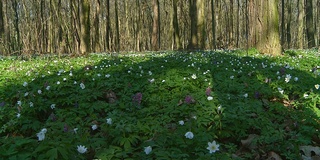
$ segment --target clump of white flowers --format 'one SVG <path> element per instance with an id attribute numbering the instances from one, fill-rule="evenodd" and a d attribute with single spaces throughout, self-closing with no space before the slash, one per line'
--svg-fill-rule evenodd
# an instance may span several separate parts
<path id="1" fill-rule="evenodd" d="M 41 141 L 45 139 L 45 135 L 47 131 L 47 130 L 48 129 L 44 128 L 38 133 L 37 134 L 38 140 Z"/>

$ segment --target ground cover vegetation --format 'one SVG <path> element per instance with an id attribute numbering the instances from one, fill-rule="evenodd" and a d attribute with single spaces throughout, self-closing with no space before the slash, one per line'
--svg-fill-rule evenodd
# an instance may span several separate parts
<path id="1" fill-rule="evenodd" d="M 263 159 L 272 158 L 293 159 L 308 159 L 319 155 L 320 135 L 319 131 L 320 103 L 319 53 L 315 50 L 301 51 L 286 51 L 283 56 L 273 57 L 261 55 L 254 49 L 247 51 L 204 51 L 182 52 L 173 51 L 163 52 L 130 53 L 113 56 L 102 54 L 95 54 L 85 57 L 40 57 L 25 59 L 14 57 L 1 57 L 0 88 L 0 155 L 1 159 L 170 159 Z"/>

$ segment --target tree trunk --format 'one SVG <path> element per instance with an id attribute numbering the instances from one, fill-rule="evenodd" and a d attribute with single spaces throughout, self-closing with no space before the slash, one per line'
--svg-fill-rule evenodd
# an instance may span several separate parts
<path id="1" fill-rule="evenodd" d="M 3 10 L 3 3 L 4 2 L 0 1 L 0 35 L 1 39 L 3 34 L 4 34 L 4 20 L 3 15 L 4 17 Z"/>
<path id="2" fill-rule="evenodd" d="M 118 1 L 114 1 L 115 3 L 115 25 L 116 29 L 115 44 L 115 50 L 116 52 L 120 51 L 120 43 L 119 30 L 119 26 L 118 11 Z"/>
<path id="3" fill-rule="evenodd" d="M 81 10 L 80 19 L 81 29 L 80 27 L 81 32 L 80 49 L 80 53 L 83 54 L 88 54 L 86 53 L 90 52 L 90 4 L 89 0 L 81 0 Z"/>
<path id="4" fill-rule="evenodd" d="M 297 21 L 298 25 L 297 38 L 296 43 L 297 41 L 297 46 L 299 49 L 303 49 L 303 45 L 304 39 L 303 34 L 304 36 L 304 19 L 303 21 L 304 13 L 304 1 L 302 0 L 298 0 L 297 5 L 298 5 L 297 9 L 298 7 L 298 17 Z"/>
<path id="5" fill-rule="evenodd" d="M 312 0 L 306 0 L 306 26 L 307 38 L 307 42 L 308 48 L 316 47 L 315 46 L 315 40 L 314 36 L 315 32 L 314 32 L 313 15 L 313 7 Z"/>
<path id="6" fill-rule="evenodd" d="M 109 51 L 110 51 L 111 47 L 110 49 L 110 34 L 111 30 L 110 23 L 110 1 L 108 0 L 106 0 L 106 33 L 105 38 L 106 50 Z"/>
<path id="7" fill-rule="evenodd" d="M 173 29 L 173 33 L 174 45 L 175 43 L 177 50 L 182 49 L 182 43 L 181 45 L 180 35 L 179 26 L 177 12 L 177 0 L 172 0 L 172 14 L 173 18 L 172 16 Z"/>
<path id="8" fill-rule="evenodd" d="M 193 49 L 198 47 L 198 43 L 197 30 L 197 8 L 196 1 L 198 0 L 189 0 L 189 12 L 191 27 L 191 34 L 188 46 L 189 49 Z"/>
<path id="9" fill-rule="evenodd" d="M 203 0 L 190 0 L 189 3 L 189 11 L 191 23 L 191 37 L 188 48 L 191 49 L 204 49 L 205 47 L 205 1 Z"/>
<path id="10" fill-rule="evenodd" d="M 140 4 L 139 0 L 136 0 L 136 8 L 135 23 L 135 49 L 140 52 L 141 50 L 140 41 L 141 35 L 140 37 L 141 33 L 141 21 L 140 23 L 141 19 L 141 11 Z"/>
<path id="11" fill-rule="evenodd" d="M 292 16 L 291 9 L 291 4 L 290 0 L 287 0 L 287 12 L 288 18 L 287 23 L 286 34 L 287 44 L 287 48 L 291 48 L 291 24 L 292 18 L 291 14 Z"/>
<path id="12" fill-rule="evenodd" d="M 318 1 L 317 4 L 317 18 L 315 18 L 319 21 L 317 21 L 317 25 L 316 25 L 318 29 L 317 28 L 318 33 L 317 31 L 318 39 L 318 50 L 320 53 L 320 1 Z"/>
<path id="13" fill-rule="evenodd" d="M 283 0 L 281 0 L 281 45 L 284 46 L 285 38 L 285 18 L 284 20 L 285 14 L 285 9 L 284 11 L 285 7 L 284 8 L 285 4 L 285 1 Z"/>
<path id="14" fill-rule="evenodd" d="M 197 33 L 198 45 L 197 43 L 198 48 L 203 49 L 205 48 L 205 40 L 206 42 L 205 29 L 205 0 L 197 0 L 197 18 Z"/>
<path id="15" fill-rule="evenodd" d="M 234 4 L 233 0 L 230 0 L 230 5 L 229 18 L 230 16 L 229 24 L 230 28 L 229 29 L 229 47 L 233 48 L 234 47 L 234 43 L 233 45 L 234 42 L 233 33 L 234 33 L 233 24 L 234 23 L 233 20 L 234 22 L 233 17 L 233 4 Z"/>
<path id="16" fill-rule="evenodd" d="M 240 12 L 241 14 L 240 9 L 240 0 L 237 0 L 237 27 L 236 31 L 237 29 L 236 34 L 236 47 L 239 48 L 239 44 L 240 32 Z"/>
<path id="17" fill-rule="evenodd" d="M 99 26 L 100 18 L 99 20 L 100 12 L 100 0 L 96 0 L 95 6 L 96 4 L 96 9 L 94 17 L 94 35 L 93 39 L 94 39 L 93 43 L 94 47 L 93 45 L 93 51 L 96 52 L 100 52 L 101 49 L 100 44 L 100 39 L 99 41 L 100 35 L 100 30 L 99 32 L 100 24 Z"/>
<path id="18" fill-rule="evenodd" d="M 159 49 L 160 47 L 160 19 L 159 4 L 159 0 L 153 0 L 153 22 L 152 37 L 151 41 L 152 45 L 152 50 L 156 50 L 155 51 Z"/>
<path id="19" fill-rule="evenodd" d="M 262 27 L 256 29 L 261 29 L 257 32 L 261 33 L 259 39 L 258 37 L 258 42 L 256 46 L 259 51 L 264 54 L 268 54 L 276 56 L 281 54 L 282 53 L 280 40 L 279 29 L 279 21 L 277 3 L 278 5 L 278 0 L 269 0 L 267 1 L 263 1 L 260 13 L 256 20 Z"/>
<path id="20" fill-rule="evenodd" d="M 211 22 L 212 26 L 212 38 L 213 48 L 215 51 L 216 47 L 216 30 L 215 17 L 215 13 L 214 0 L 211 0 L 211 7 L 212 15 L 211 13 L 212 24 Z"/>
<path id="21" fill-rule="evenodd" d="M 5 55 L 5 47 L 4 38 L 5 28 L 4 24 L 4 20 L 3 16 L 4 17 L 3 7 L 3 3 L 4 2 L 0 1 L 0 41 L 1 39 L 0 43 L 1 41 L 0 49 L 0 53 L 1 55 Z"/>
<path id="22" fill-rule="evenodd" d="M 13 49 L 14 50 L 18 53 L 20 54 L 21 52 L 21 42 L 20 44 L 21 39 L 20 36 L 19 21 L 18 9 L 18 5 L 17 0 L 14 0 L 12 3 L 12 9 L 13 7 L 15 17 L 14 18 L 14 25 L 16 33 L 16 38 L 14 43 L 16 43 L 12 46 L 14 46 Z"/>
<path id="23" fill-rule="evenodd" d="M 125 12 L 126 28 L 126 36 L 129 37 L 126 42 L 126 48 L 124 49 L 128 50 L 131 49 L 129 48 L 133 46 L 129 45 L 132 43 L 131 33 L 130 30 L 131 32 L 131 27 L 129 27 L 129 16 L 131 20 L 132 17 L 130 16 L 129 15 L 128 1 L 124 1 L 125 5 Z"/>

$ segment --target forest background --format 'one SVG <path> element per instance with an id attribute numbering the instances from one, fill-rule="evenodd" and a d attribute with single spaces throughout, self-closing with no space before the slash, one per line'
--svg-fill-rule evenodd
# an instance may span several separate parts
<path id="1" fill-rule="evenodd" d="M 246 0 L 1 0 L 0 5 L 0 54 L 4 55 L 59 54 L 65 54 L 80 55 L 88 53 L 141 51 L 154 50 L 207 49 L 235 49 L 239 48 L 246 49 L 253 47 L 257 48 L 262 53 L 278 55 L 286 49 L 296 49 L 313 48 L 319 46 L 320 38 L 320 1 L 316 0 L 268 0 L 264 1 Z"/>

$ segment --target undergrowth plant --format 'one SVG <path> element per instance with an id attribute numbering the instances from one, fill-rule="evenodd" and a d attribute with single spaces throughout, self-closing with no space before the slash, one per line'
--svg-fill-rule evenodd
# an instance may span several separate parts
<path id="1" fill-rule="evenodd" d="M 153 52 L 137 54 L 125 54 L 115 57 L 105 54 L 93 54 L 87 57 L 39 57 L 21 61 L 18 57 L 3 57 L 0 61 L 1 70 L 0 81 L 0 145 L 0 159 L 252 159 L 256 158 L 265 159 L 278 156 L 284 159 L 300 159 L 302 155 L 307 158 L 309 153 L 301 154 L 301 146 L 317 147 L 320 143 L 319 127 L 320 107 L 319 85 L 320 83 L 317 53 L 313 51 L 289 51 L 280 57 L 272 57 L 261 55 L 253 48 L 250 52 L 238 51 Z"/>

